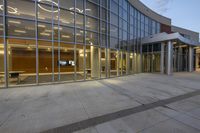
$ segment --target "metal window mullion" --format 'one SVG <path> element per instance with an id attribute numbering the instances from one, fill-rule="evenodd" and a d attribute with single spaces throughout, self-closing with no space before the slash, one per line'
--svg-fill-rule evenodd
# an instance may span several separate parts
<path id="1" fill-rule="evenodd" d="M 101 9 L 101 5 L 99 0 L 99 17 L 98 22 L 99 20 L 99 26 L 98 31 L 99 31 L 98 35 L 98 39 L 100 44 L 99 45 L 99 69 L 100 73 L 99 76 L 101 80 L 102 77 L 102 68 L 101 57 L 101 53 L 102 41 L 101 36 L 102 38 L 101 29 L 102 24 L 101 20 L 102 16 Z"/>
<path id="2" fill-rule="evenodd" d="M 60 30 L 60 0 L 58 0 L 58 62 L 59 62 L 61 58 L 60 51 L 61 50 L 60 47 L 61 46 L 60 43 L 61 38 L 60 40 L 61 35 Z M 61 79 L 60 70 L 60 63 L 57 64 L 59 64 L 58 67 L 58 81 L 62 80 Z"/>
<path id="3" fill-rule="evenodd" d="M 35 19 L 35 32 L 36 46 L 36 83 L 38 86 L 39 82 L 39 57 L 38 42 L 38 25 L 37 27 L 38 23 L 38 12 L 37 14 L 38 10 L 37 1 L 35 1 L 35 16 L 36 14 Z"/>
<path id="4" fill-rule="evenodd" d="M 83 64 L 84 63 L 83 65 L 84 69 L 83 67 L 84 75 L 84 79 L 85 81 L 87 77 L 86 76 L 86 11 L 84 11 L 84 47 L 83 45 L 84 53 L 84 60 Z M 84 2 L 84 7 L 82 8 L 86 9 L 86 0 L 82 1 Z"/>
<path id="5" fill-rule="evenodd" d="M 51 18 L 52 16 L 51 20 L 52 18 L 51 22 L 52 20 L 52 26 L 51 24 L 52 28 L 52 82 L 56 81 L 55 80 L 54 73 L 54 7 L 52 2 L 51 8 L 52 12 L 51 16 L 52 14 Z"/>
<path id="6" fill-rule="evenodd" d="M 77 61 L 76 50 L 76 10 L 74 10 L 74 60 L 75 64 L 74 69 L 74 78 L 75 82 L 77 78 L 77 66 L 76 59 Z M 76 0 L 74 0 L 74 9 L 76 9 Z"/>
<path id="7" fill-rule="evenodd" d="M 105 52 L 106 56 L 106 78 L 110 77 L 110 58 L 108 58 L 108 54 L 109 54 L 110 54 L 110 50 L 109 53 L 108 52 L 109 48 L 108 45 L 108 41 L 110 37 L 108 34 L 109 27 L 108 22 L 108 11 L 109 13 L 108 6 L 109 6 L 108 1 L 106 1 L 107 3 L 106 2 L 107 9 L 105 9 L 106 11 L 106 39 L 105 37 L 106 41 L 106 47 L 105 45 L 106 50 L 106 54 Z"/>
<path id="8" fill-rule="evenodd" d="M 5 87 L 8 88 L 8 56 L 7 53 L 8 55 L 7 48 L 7 25 L 6 20 L 7 22 L 6 18 L 7 10 L 6 6 L 7 8 L 7 1 L 5 0 L 3 0 L 3 7 L 4 5 L 3 10 L 4 8 L 3 13 L 3 24 L 4 28 L 3 33 L 4 49 L 4 73 Z"/>
<path id="9" fill-rule="evenodd" d="M 119 43 L 118 50 L 118 57 L 117 55 L 118 59 L 117 58 L 118 62 L 118 66 L 117 71 L 117 76 L 119 76 L 119 71 L 120 63 L 121 59 L 120 61 L 120 55 L 119 57 L 120 53 L 121 46 L 120 39 L 120 24 L 119 26 L 120 22 L 120 9 L 119 0 L 118 1 L 118 26 L 119 24 L 118 29 L 118 45 Z M 122 37 L 123 39 L 123 35 L 122 33 Z M 123 10 L 122 13 L 123 15 Z M 123 22 L 122 23 L 123 25 Z M 122 28 L 123 30 L 123 27 Z M 123 31 L 122 32 L 123 34 Z"/>

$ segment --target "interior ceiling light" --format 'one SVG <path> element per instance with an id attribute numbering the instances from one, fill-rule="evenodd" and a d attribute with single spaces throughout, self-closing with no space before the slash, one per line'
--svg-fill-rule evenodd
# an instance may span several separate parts
<path id="1" fill-rule="evenodd" d="M 26 31 L 22 30 L 13 30 L 17 33 L 26 33 Z"/>
<path id="2" fill-rule="evenodd" d="M 70 36 L 66 35 L 62 35 L 62 38 L 70 38 Z"/>
<path id="3" fill-rule="evenodd" d="M 50 34 L 48 33 L 40 33 L 40 35 L 45 36 L 50 36 Z"/>
<path id="4" fill-rule="evenodd" d="M 7 21 L 10 23 L 17 24 L 21 24 L 21 22 L 19 21 L 11 20 Z"/>
<path id="5" fill-rule="evenodd" d="M 54 2 L 56 1 L 50 0 L 38 0 L 38 2 L 43 2 L 48 3 L 52 5 L 53 3 L 54 6 L 58 7 L 58 3 Z M 44 7 L 40 4 L 38 4 L 38 7 L 47 12 L 54 12 L 55 13 L 59 11 L 59 9 L 54 10 L 50 10 Z"/>
<path id="6" fill-rule="evenodd" d="M 17 12 L 17 8 L 14 8 L 10 6 L 7 6 L 8 13 L 13 14 L 17 14 L 18 10 Z M 2 10 L 3 12 L 4 8 L 3 10 L 3 5 L 0 5 L 0 10 Z"/>

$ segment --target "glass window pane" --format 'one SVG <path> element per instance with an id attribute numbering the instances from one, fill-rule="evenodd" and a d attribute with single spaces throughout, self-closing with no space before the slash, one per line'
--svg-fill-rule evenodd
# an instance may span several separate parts
<path id="1" fill-rule="evenodd" d="M 118 39 L 116 38 L 112 38 L 111 36 L 110 41 L 110 48 L 116 48 L 117 50 L 118 46 Z"/>
<path id="2" fill-rule="evenodd" d="M 101 40 L 101 46 L 107 47 L 106 46 L 107 42 L 106 44 L 107 38 L 107 36 L 103 34 L 101 36 L 100 42 Z"/>
<path id="3" fill-rule="evenodd" d="M 106 33 L 107 29 L 106 31 L 107 24 L 105 22 L 101 21 L 101 33 L 107 34 Z"/>
<path id="4" fill-rule="evenodd" d="M 103 7 L 107 7 L 107 0 L 100 0 L 101 4 Z"/>
<path id="5" fill-rule="evenodd" d="M 72 42 L 73 44 L 74 40 L 74 28 L 67 27 L 61 26 L 60 29 L 61 27 L 60 32 L 60 40 L 63 42 Z"/>
<path id="6" fill-rule="evenodd" d="M 50 42 L 46 41 L 38 41 L 39 53 L 39 83 L 52 82 L 52 42 L 48 41 Z"/>
<path id="7" fill-rule="evenodd" d="M 98 34 L 94 32 L 92 32 L 86 31 L 86 44 L 91 45 L 99 45 L 98 42 Z"/>
<path id="8" fill-rule="evenodd" d="M 86 20 L 86 29 L 96 31 L 98 31 L 98 20 L 90 17 L 87 17 Z"/>
<path id="9" fill-rule="evenodd" d="M 0 37 L 3 36 L 3 29 L 4 31 L 3 26 L 3 17 L 0 16 Z"/>
<path id="10" fill-rule="evenodd" d="M 36 45 L 35 40 L 31 40 L 13 39 L 8 39 L 8 61 L 9 79 L 9 86 L 18 85 L 28 84 L 32 84 L 36 83 Z"/>
<path id="11" fill-rule="evenodd" d="M 52 25 L 50 24 L 42 23 L 38 23 L 38 37 L 39 39 L 52 40 Z"/>
<path id="12" fill-rule="evenodd" d="M 40 3 L 38 3 L 38 13 L 37 11 L 38 15 L 38 20 L 43 21 L 51 22 L 52 18 L 52 10 L 53 12 L 52 7 L 51 5 L 47 5 Z"/>
<path id="13" fill-rule="evenodd" d="M 83 80 L 84 78 L 84 46 L 82 45 L 76 45 L 76 53 L 77 57 L 76 64 L 76 80 Z"/>
<path id="14" fill-rule="evenodd" d="M 116 14 L 118 14 L 118 4 L 112 0 L 109 2 L 111 2 L 110 5 L 110 7 L 111 5 L 110 10 Z"/>
<path id="15" fill-rule="evenodd" d="M 35 19 L 35 3 L 34 1 L 22 0 L 7 0 L 7 14 L 10 16 L 15 16 L 19 17 L 28 18 Z"/>
<path id="16" fill-rule="evenodd" d="M 107 71 L 107 65 L 106 64 L 107 60 L 105 59 L 107 59 L 106 50 L 105 48 L 101 48 L 101 61 L 100 59 L 101 63 L 101 71 L 100 69 L 101 73 L 101 78 L 106 78 L 107 73 L 106 69 Z"/>
<path id="17" fill-rule="evenodd" d="M 99 4 L 99 0 L 87 0 L 94 3 Z"/>
<path id="18" fill-rule="evenodd" d="M 74 45 L 67 44 L 61 43 L 60 54 L 60 62 L 67 62 L 67 64 L 60 65 L 60 80 L 63 81 L 67 81 L 74 80 L 74 65 L 75 67 L 74 58 Z"/>
<path id="19" fill-rule="evenodd" d="M 118 59 L 119 57 L 118 56 L 118 52 L 115 50 L 110 50 L 110 60 L 109 58 L 110 62 L 110 77 L 116 77 L 117 75 L 118 68 L 117 70 L 118 63 Z"/>
<path id="20" fill-rule="evenodd" d="M 84 5 L 84 0 L 76 0 L 76 10 L 77 8 L 76 12 L 83 13 L 84 13 L 84 9 L 83 11 Z"/>
<path id="21" fill-rule="evenodd" d="M 76 29 L 76 42 L 79 43 L 84 43 L 84 31 L 79 29 Z"/>
<path id="22" fill-rule="evenodd" d="M 112 25 L 110 25 L 110 36 L 112 36 L 118 38 L 118 28 L 116 26 Z"/>
<path id="23" fill-rule="evenodd" d="M 115 25 L 118 26 L 118 16 L 112 13 L 110 13 L 110 23 Z"/>
<path id="24" fill-rule="evenodd" d="M 4 45 L 3 38 L 0 37 L 0 87 L 3 87 L 4 85 Z"/>
<path id="25" fill-rule="evenodd" d="M 74 5 L 75 1 L 74 3 L 75 0 L 60 0 L 60 7 L 65 8 L 70 10 L 74 10 Z"/>
<path id="26" fill-rule="evenodd" d="M 60 12 L 60 24 L 63 25 L 70 26 L 74 26 L 74 12 L 72 12 L 65 10 L 61 9 Z"/>
<path id="27" fill-rule="evenodd" d="M 76 26 L 77 28 L 81 28 L 84 29 L 84 16 L 80 14 L 76 14 Z"/>
<path id="28" fill-rule="evenodd" d="M 98 17 L 98 6 L 97 5 L 87 1 L 86 5 L 86 9 L 84 10 L 86 10 L 86 14 L 89 15 L 93 16 Z"/>
<path id="29" fill-rule="evenodd" d="M 101 11 L 101 19 L 106 20 L 107 20 L 107 13 L 106 9 L 102 8 Z"/>
<path id="30" fill-rule="evenodd" d="M 29 21 L 21 19 L 17 19 L 9 18 L 7 19 L 8 23 L 8 36 L 23 37 L 31 38 L 35 38 L 35 21 Z"/>
<path id="31" fill-rule="evenodd" d="M 0 6 L 1 4 L 0 9 L 0 14 L 3 14 L 3 0 L 0 0 Z"/>

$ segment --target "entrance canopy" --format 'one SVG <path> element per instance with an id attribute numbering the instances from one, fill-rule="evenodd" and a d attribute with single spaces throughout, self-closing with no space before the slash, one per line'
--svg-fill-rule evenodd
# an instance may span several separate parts
<path id="1" fill-rule="evenodd" d="M 183 43 L 193 46 L 200 46 L 200 42 L 193 41 L 184 37 L 177 32 L 178 33 L 174 33 L 168 34 L 164 32 L 163 33 L 159 33 L 159 34 L 152 35 L 148 37 L 143 38 L 141 42 L 143 43 L 141 44 L 145 44 L 156 43 L 168 41 L 177 40 L 181 41 Z"/>

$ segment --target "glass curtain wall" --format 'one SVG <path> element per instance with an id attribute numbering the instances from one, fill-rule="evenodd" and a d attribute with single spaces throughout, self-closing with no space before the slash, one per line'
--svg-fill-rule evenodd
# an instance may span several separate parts
<path id="1" fill-rule="evenodd" d="M 143 45 L 142 51 L 143 55 L 143 70 L 141 71 L 151 73 L 157 72 L 160 72 L 161 51 L 161 44 L 152 44 L 150 45 L 146 44 L 148 45 Z"/>
<path id="2" fill-rule="evenodd" d="M 8 76 L 9 86 L 44 83 L 83 80 L 88 80 L 112 77 L 140 72 L 141 66 L 142 65 L 141 58 L 142 54 L 141 39 L 146 36 L 160 32 L 160 24 L 136 10 L 127 0 L 55 0 L 51 1 L 41 0 L 5 0 L 5 9 L 3 4 L 3 0 L 0 0 L 0 56 L 1 60 L 0 73 L 0 86 L 4 86 L 4 43 L 3 38 L 6 37 L 7 47 L 7 52 Z M 3 12 L 5 10 L 6 25 L 3 24 Z M 5 37 L 3 31 L 4 27 L 7 29 Z"/>
<path id="3" fill-rule="evenodd" d="M 189 53 L 188 55 L 189 50 L 189 46 L 182 44 L 178 43 L 180 42 L 174 42 L 177 44 L 174 44 L 174 49 L 172 50 L 174 50 L 173 54 L 174 52 L 173 61 L 173 71 L 176 72 L 188 71 L 189 70 L 188 66 L 189 68 Z"/>

